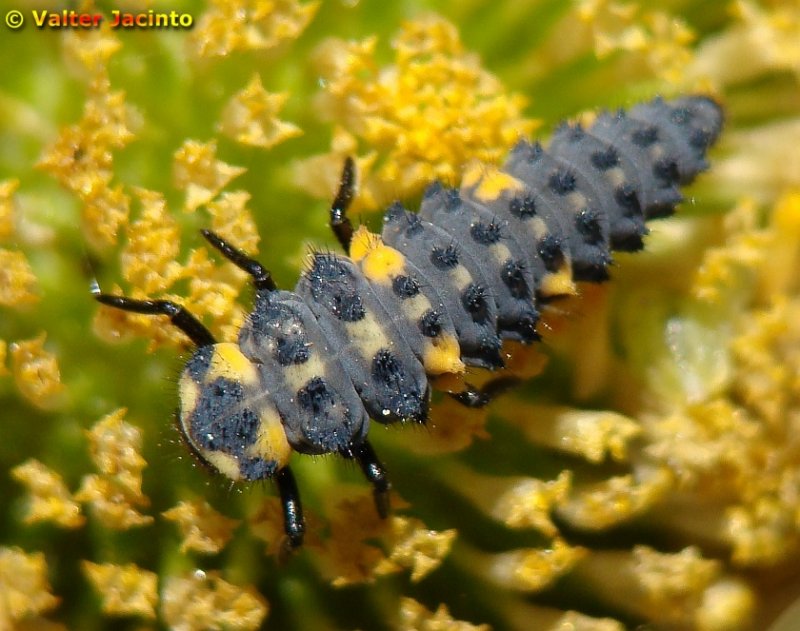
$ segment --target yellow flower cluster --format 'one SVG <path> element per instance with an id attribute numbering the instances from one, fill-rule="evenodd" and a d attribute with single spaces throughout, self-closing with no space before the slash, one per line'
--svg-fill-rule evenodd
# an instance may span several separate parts
<path id="1" fill-rule="evenodd" d="M 447 469 L 443 479 L 459 479 L 458 490 L 487 515 L 511 528 L 533 528 L 552 540 L 548 547 L 475 557 L 496 581 L 508 588 L 539 591 L 566 572 L 591 585 L 591 591 L 635 616 L 661 623 L 706 630 L 740 628 L 754 615 L 756 595 L 751 587 L 733 578 L 723 562 L 704 558 L 699 549 L 689 547 L 674 555 L 643 547 L 604 553 L 566 545 L 551 517 L 580 530 L 598 532 L 644 517 L 676 532 L 689 533 L 728 549 L 733 567 L 770 567 L 800 554 L 800 522 L 796 499 L 800 494 L 800 449 L 793 437 L 800 412 L 800 288 L 795 271 L 800 260 L 800 195 L 790 192 L 776 202 L 764 228 L 758 221 L 754 203 L 746 201 L 725 218 L 700 221 L 697 229 L 707 231 L 711 223 L 722 235 L 720 245 L 707 249 L 696 274 L 686 288 L 685 312 L 666 322 L 666 356 L 647 354 L 646 401 L 626 401 L 623 387 L 620 404 L 639 410 L 637 418 L 608 411 L 591 411 L 527 403 L 515 397 L 498 402 L 495 409 L 505 421 L 518 427 L 533 445 L 560 450 L 601 466 L 606 459 L 630 466 L 630 473 L 586 481 L 568 469 L 552 480 L 491 476 L 464 468 Z M 571 318 L 568 335 L 586 325 L 579 320 L 593 320 L 592 326 L 607 326 L 608 310 Z M 558 348 L 559 320 L 555 319 L 551 341 Z M 593 386 L 577 385 L 578 392 L 593 392 L 596 377 L 589 378 Z M 667 237 L 685 241 L 687 230 L 677 230 Z M 619 371 L 608 359 L 592 362 Z M 578 355 L 591 349 L 562 347 Z M 609 356 L 608 347 L 593 352 Z"/>
<path id="2" fill-rule="evenodd" d="M 272 49 L 299 36 L 314 16 L 319 6 L 319 2 L 311 2 L 303 4 L 295 0 L 275 0 L 271 1 L 257 0 L 213 0 L 209 9 L 202 15 L 192 33 L 191 46 L 193 53 L 199 57 L 227 56 L 235 51 Z"/>
<path id="3" fill-rule="evenodd" d="M 428 529 L 420 520 L 396 515 L 387 520 L 380 519 L 376 514 L 372 497 L 361 488 L 355 489 L 339 484 L 329 491 L 328 506 L 326 511 L 328 536 L 321 539 L 313 533 L 307 546 L 314 551 L 314 560 L 321 572 L 336 587 L 375 581 L 377 577 L 411 569 L 411 581 L 418 582 L 435 570 L 449 553 L 456 535 L 455 530 L 437 531 Z M 269 510 L 270 528 L 260 527 L 262 533 L 270 531 L 271 537 L 281 539 L 279 507 L 275 503 Z M 322 518 L 312 515 L 308 521 L 315 526 L 311 532 L 322 530 Z M 270 548 L 273 553 L 277 550 L 274 541 Z"/>
<path id="4" fill-rule="evenodd" d="M 168 210 L 162 194 L 142 189 L 134 189 L 141 208 L 137 218 L 126 226 L 127 240 L 120 257 L 123 276 L 132 288 L 127 295 L 168 299 L 183 304 L 196 316 L 213 318 L 215 328 L 224 340 L 234 338 L 244 316 L 244 310 L 235 302 L 247 276 L 226 261 L 218 265 L 209 257 L 208 249 L 202 246 L 191 250 L 184 264 L 178 262 L 181 241 L 178 223 Z M 246 206 L 250 195 L 241 191 L 220 193 L 223 187 L 244 170 L 216 160 L 215 142 L 203 143 L 188 141 L 175 154 L 175 183 L 186 192 L 186 211 L 192 211 L 205 204 L 211 216 L 211 228 L 249 252 L 254 252 L 259 239 L 252 216 Z M 116 340 L 132 334 L 149 338 L 152 349 L 164 343 L 180 345 L 186 343 L 185 337 L 173 327 L 165 326 L 159 318 L 122 312 L 111 308 L 99 308 L 95 323 L 95 331 L 105 339 Z M 175 286 L 188 282 L 188 295 L 173 293 Z"/>
<path id="5" fill-rule="evenodd" d="M 75 499 L 89 504 L 95 517 L 107 528 L 121 530 L 152 524 L 153 517 L 141 514 L 138 509 L 149 506 L 149 501 L 142 491 L 142 472 L 146 464 L 140 453 L 142 438 L 140 429 L 122 420 L 127 410 L 121 409 L 109 415 L 97 423 L 88 434 L 92 459 L 100 473 L 85 476 L 80 489 L 75 495 Z"/>
<path id="6" fill-rule="evenodd" d="M 0 629 L 14 629 L 24 622 L 48 624 L 38 616 L 56 607 L 59 601 L 52 593 L 47 577 L 47 565 L 43 553 L 27 553 L 18 548 L 0 547 L 0 591 L 3 595 L 0 611 Z M 54 628 L 60 631 L 61 625 Z"/>
<path id="7" fill-rule="evenodd" d="M 0 307 L 17 306 L 21 307 L 36 303 L 38 299 L 36 278 L 25 255 L 19 251 L 0 247 Z M 10 241 L 16 232 L 14 222 L 14 194 L 19 185 L 19 181 L 15 179 L 0 181 L 0 243 Z"/>
<path id="8" fill-rule="evenodd" d="M 11 370 L 18 392 L 33 405 L 42 409 L 55 409 L 64 403 L 64 391 L 56 356 L 44 348 L 46 333 L 42 332 L 37 337 L 27 340 L 20 340 L 11 344 L 10 351 L 12 366 Z M 25 254 L 19 250 L 0 247 L 0 306 L 24 311 L 39 301 L 38 282 Z M 22 241 L 16 227 L 16 207 L 14 195 L 20 184 L 17 180 L 0 181 L 0 243 L 13 240 Z M 0 340 L 0 377 L 8 375 L 9 371 L 6 365 L 9 344 L 4 340 Z"/>
<path id="9" fill-rule="evenodd" d="M 233 96 L 225 107 L 218 129 L 223 134 L 243 144 L 268 149 L 288 139 L 301 135 L 302 131 L 297 126 L 279 119 L 278 115 L 288 97 L 287 93 L 272 94 L 267 92 L 262 85 L 260 76 L 256 74 L 245 88 Z"/>
<path id="10" fill-rule="evenodd" d="M 180 549 L 182 553 L 192 551 L 204 554 L 215 554 L 221 551 L 233 536 L 233 532 L 240 523 L 236 520 L 230 519 L 214 510 L 207 502 L 195 500 L 193 501 L 181 501 L 174 507 L 162 513 L 163 517 L 177 524 L 182 533 L 183 539 Z"/>
<path id="11" fill-rule="evenodd" d="M 426 184 L 438 179 L 453 184 L 459 180 L 463 166 L 472 159 L 492 164 L 502 159 L 517 140 L 530 134 L 537 125 L 520 114 L 526 100 L 518 95 L 508 95 L 498 79 L 482 68 L 476 56 L 465 51 L 454 26 L 440 17 L 430 17 L 406 23 L 393 43 L 394 64 L 381 68 L 376 61 L 377 38 L 371 37 L 359 42 L 347 42 L 331 39 L 319 46 L 316 56 L 324 87 L 316 102 L 323 115 L 336 123 L 331 152 L 298 162 L 294 170 L 296 183 L 311 194 L 326 199 L 333 198 L 344 157 L 354 156 L 359 176 L 359 193 L 352 211 L 378 209 L 395 199 L 406 199 L 417 195 Z"/>
<path id="12" fill-rule="evenodd" d="M 117 565 L 109 563 L 101 564 L 83 561 L 82 566 L 83 571 L 94 588 L 101 597 L 102 602 L 101 606 L 104 613 L 111 616 L 128 616 L 133 615 L 151 619 L 155 618 L 155 606 L 158 601 L 157 585 L 158 579 L 157 574 L 142 569 L 135 564 Z"/>
<path id="13" fill-rule="evenodd" d="M 170 577 L 165 581 L 162 598 L 162 617 L 170 628 L 185 629 L 189 631 L 199 631 L 203 629 L 239 629 L 243 631 L 259 629 L 269 610 L 267 604 L 254 588 L 242 588 L 225 581 L 215 572 L 208 573 L 198 570 L 189 575 Z"/>
<path id="14" fill-rule="evenodd" d="M 486 625 L 475 625 L 465 622 L 454 620 L 445 605 L 441 604 L 434 613 L 412 598 L 403 598 L 401 602 L 399 630 L 404 631 L 490 631 L 490 627 Z"/>
<path id="15" fill-rule="evenodd" d="M 579 3 L 578 12 L 580 19 L 589 25 L 594 39 L 595 53 L 602 58 L 619 51 L 636 53 L 660 79 L 672 84 L 684 84 L 687 68 L 694 57 L 690 47 L 695 38 L 693 31 L 680 17 L 662 10 L 645 10 L 637 3 L 612 0 L 583 0 Z"/>
<path id="16" fill-rule="evenodd" d="M 75 528 L 81 526 L 85 523 L 85 519 L 81 513 L 80 505 L 74 500 L 61 476 L 37 460 L 31 459 L 16 467 L 11 472 L 14 479 L 27 487 L 30 494 L 25 511 L 24 521 L 27 523 L 50 522 L 65 528 Z"/>
<path id="17" fill-rule="evenodd" d="M 731 5 L 731 11 L 737 21 L 735 25 L 704 46 L 697 58 L 697 71 L 714 78 L 717 82 L 726 84 L 744 81 L 771 70 L 786 70 L 800 76 L 800 46 L 797 35 L 800 22 L 800 9 L 796 2 L 779 2 L 761 3 L 748 0 L 735 0 Z"/>
<path id="18" fill-rule="evenodd" d="M 126 104 L 124 92 L 112 90 L 107 68 L 109 59 L 122 46 L 107 27 L 98 30 L 68 31 L 66 39 L 67 53 L 86 77 L 87 95 L 82 118 L 79 122 L 64 129 L 58 138 L 45 152 L 37 165 L 52 175 L 82 202 L 83 235 L 93 247 L 103 250 L 116 244 L 120 227 L 127 221 L 129 210 L 129 199 L 120 185 L 114 183 L 114 152 L 124 148 L 133 140 L 138 123 L 136 113 Z"/>
<path id="19" fill-rule="evenodd" d="M 149 535 L 163 519 L 180 538 L 154 566 L 114 543 L 78 555 L 84 577 L 97 593 L 103 615 L 140 617 L 144 626 L 159 624 L 181 629 L 260 628 L 268 617 L 271 581 L 282 590 L 311 567 L 332 586 L 353 588 L 404 571 L 412 582 L 430 579 L 444 561 L 470 594 L 486 589 L 492 614 L 511 628 L 622 630 L 622 623 L 533 604 L 536 594 L 571 582 L 597 602 L 642 623 L 703 631 L 741 630 L 757 615 L 758 583 L 736 578 L 737 572 L 794 564 L 800 556 L 800 452 L 795 435 L 800 413 L 800 204 L 798 158 L 800 119 L 789 110 L 781 122 L 725 134 L 720 159 L 699 186 L 719 186 L 720 195 L 749 192 L 726 217 L 691 217 L 652 227 L 637 292 L 622 300 L 610 287 L 581 287 L 581 296 L 550 308 L 541 327 L 548 350 L 507 347 L 509 375 L 526 379 L 542 373 L 548 356 L 565 359 L 574 380 L 565 405 L 557 392 L 532 391 L 499 399 L 490 411 L 465 409 L 449 398 L 434 404 L 427 430 L 396 436 L 412 455 L 386 461 L 401 469 L 423 453 L 420 475 L 449 491 L 502 534 L 489 549 L 469 531 L 431 530 L 422 520 L 399 513 L 381 521 L 363 484 L 355 493 L 324 463 L 303 481 L 308 529 L 303 561 L 287 569 L 288 583 L 240 561 L 261 544 L 236 532 L 240 525 L 280 561 L 283 527 L 280 500 L 228 493 L 232 518 L 190 492 L 146 515 L 151 500 L 142 489 L 146 463 L 140 452 L 145 435 L 117 410 L 99 421 L 85 436 L 97 473 L 55 471 L 31 456 L 10 473 L 28 492 L 16 506 L 19 522 L 68 529 L 90 526 L 91 534 L 137 528 Z M 146 109 L 112 86 L 108 63 L 123 41 L 104 29 L 64 32 L 64 58 L 85 79 L 86 97 L 81 120 L 63 130 L 38 162 L 82 204 L 82 237 L 104 258 L 115 247 L 124 286 L 103 290 L 178 302 L 209 324 L 219 339 L 234 339 L 245 313 L 237 301 L 247 276 L 205 247 L 188 248 L 182 232 L 202 209 L 202 222 L 248 253 L 256 254 L 259 240 L 248 191 L 227 189 L 246 170 L 217 157 L 232 147 L 268 149 L 302 132 L 279 117 L 288 93 L 269 93 L 251 68 L 223 97 L 207 126 L 235 142 L 175 138 L 172 181 L 185 200 L 174 205 L 170 192 L 131 187 L 121 181 L 116 158 L 148 123 Z M 435 16 L 407 23 L 393 43 L 391 64 L 381 65 L 377 38 L 324 42 L 314 54 L 322 85 L 316 106 L 334 125 L 331 151 L 296 163 L 293 177 L 302 188 L 329 201 L 336 187 L 344 155 L 356 157 L 360 181 L 354 213 L 415 196 L 433 178 L 455 184 L 469 160 L 496 164 L 518 138 L 537 126 L 522 116 L 523 99 L 507 91 L 463 46 L 454 26 Z M 613 95 L 621 101 L 637 93 L 709 86 L 725 95 L 726 86 L 761 78 L 765 72 L 798 75 L 800 11 L 793 5 L 735 1 L 733 24 L 691 51 L 695 31 L 686 19 L 643 3 L 586 0 L 551 16 L 558 22 L 546 38 L 580 30 L 574 61 L 591 50 L 638 78 Z M 290 0 L 215 0 L 188 37 L 193 60 L 206 70 L 223 57 L 275 49 L 299 35 L 323 4 Z M 9 546 L 0 549 L 0 628 L 63 627 L 44 618 L 59 602 L 48 584 L 46 556 Z M 62 384 L 59 363 L 41 334 L 29 340 L 0 341 L 0 378 L 12 374 L 19 395 L 45 412 L 75 404 Z M 17 247 L 29 245 L 16 230 L 16 180 L 0 181 L 0 306 L 26 313 L 43 295 L 28 259 Z M 456 620 L 446 606 L 397 596 L 388 580 L 377 590 L 378 610 L 402 629 L 470 631 L 489 627 Z M 186 345 L 183 335 L 159 318 L 100 308 L 94 328 L 105 340 L 137 335 L 159 344 Z M 593 547 L 592 539 L 631 525 L 670 540 L 671 552 L 614 537 L 620 548 Z M 740 87 L 730 95 L 733 123 L 797 102 L 794 92 L 769 102 L 744 103 Z M 649 272 L 666 259 L 665 281 L 649 286 Z M 614 275 L 624 277 L 633 261 L 620 254 Z M 490 436 L 502 442 L 495 452 L 473 443 Z M 499 470 L 487 472 L 477 462 L 489 452 Z M 524 472 L 512 452 L 525 448 Z M 320 580 L 308 579 L 309 591 L 322 589 Z M 51 345 L 66 344 L 48 328 Z M 71 493 L 68 481 L 80 478 L 79 490 Z M 217 572 L 199 569 L 207 562 L 222 568 Z M 408 507 L 394 496 L 395 511 Z M 486 375 L 468 375 L 479 386 Z"/>

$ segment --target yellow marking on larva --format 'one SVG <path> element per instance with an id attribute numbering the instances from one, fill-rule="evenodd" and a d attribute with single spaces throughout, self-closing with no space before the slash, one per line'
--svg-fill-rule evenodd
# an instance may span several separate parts
<path id="1" fill-rule="evenodd" d="M 367 278 L 372 281 L 385 284 L 390 282 L 396 277 L 405 273 L 405 258 L 400 252 L 391 247 L 384 245 L 381 241 L 381 245 L 370 252 L 362 263 L 362 271 Z"/>
<path id="2" fill-rule="evenodd" d="M 458 291 L 461 292 L 471 284 L 473 280 L 469 272 L 465 266 L 459 264 L 449 272 L 449 276 Z"/>
<path id="3" fill-rule="evenodd" d="M 327 378 L 327 364 L 313 346 L 309 351 L 309 357 L 307 361 L 299 364 L 292 364 L 281 368 L 282 374 L 289 390 L 293 393 L 295 393 L 306 385 L 308 381 L 315 377 Z"/>
<path id="4" fill-rule="evenodd" d="M 214 345 L 209 368 L 204 378 L 207 384 L 218 378 L 222 378 L 248 385 L 258 385 L 259 380 L 256 368 L 240 351 L 238 345 L 231 343 L 219 343 Z"/>
<path id="5" fill-rule="evenodd" d="M 614 188 L 619 188 L 626 183 L 625 174 L 622 168 L 616 167 L 606 171 L 606 176 L 607 180 L 611 183 Z"/>
<path id="6" fill-rule="evenodd" d="M 360 265 L 362 274 L 372 281 L 385 284 L 391 282 L 393 278 L 405 273 L 406 267 L 406 259 L 401 253 L 385 244 L 380 235 L 372 233 L 363 226 L 360 226 L 353 235 L 353 239 L 350 243 L 350 258 Z"/>
<path id="7" fill-rule="evenodd" d="M 484 164 L 472 161 L 465 169 L 461 185 L 466 188 L 474 188 L 472 194 L 477 201 L 486 203 L 495 201 L 503 195 L 513 196 L 525 190 L 525 184 L 520 180 L 494 166 Z"/>
<path id="8" fill-rule="evenodd" d="M 547 274 L 543 276 L 539 289 L 539 293 L 545 297 L 577 295 L 577 288 L 572 278 L 571 264 L 566 263 L 556 272 Z"/>
<path id="9" fill-rule="evenodd" d="M 376 318 L 374 313 L 367 309 L 363 318 L 356 322 L 345 323 L 345 328 L 350 342 L 367 361 L 371 362 L 380 349 L 390 349 L 393 345 L 387 337 L 381 325 Z"/>
<path id="10" fill-rule="evenodd" d="M 464 370 L 464 366 L 460 359 L 460 348 L 456 339 L 444 332 L 431 338 L 423 337 L 422 360 L 428 374 L 440 374 L 446 372 L 460 372 Z M 432 307 L 430 302 L 425 295 L 420 293 L 415 296 L 401 301 L 401 307 L 406 321 L 417 323 Z"/>
<path id="11" fill-rule="evenodd" d="M 369 252 L 373 247 L 372 243 L 375 238 L 381 239 L 378 235 L 372 233 L 362 224 L 353 234 L 349 248 L 349 257 L 355 262 L 360 262 Z"/>
<path id="12" fill-rule="evenodd" d="M 587 208 L 589 204 L 587 199 L 582 193 L 578 192 L 573 192 L 568 194 L 565 198 L 571 207 L 572 213 L 578 213 Z"/>
<path id="13" fill-rule="evenodd" d="M 408 321 L 415 322 L 419 321 L 426 312 L 431 309 L 431 303 L 424 294 L 420 293 L 415 296 L 404 299 L 400 302 L 401 308 L 404 318 Z"/>
<path id="14" fill-rule="evenodd" d="M 180 416 L 182 423 L 185 427 L 184 419 L 188 419 L 193 413 L 196 407 L 200 397 L 200 387 L 192 378 L 187 371 L 181 375 L 179 382 Z"/>
<path id="15" fill-rule="evenodd" d="M 513 257 L 509 249 L 504 243 L 496 243 L 489 247 L 492 255 L 500 269 L 502 269 L 505 263 Z"/>
<path id="16" fill-rule="evenodd" d="M 540 216 L 533 216 L 525 221 L 525 225 L 529 233 L 534 239 L 535 243 L 537 243 L 542 239 L 549 234 L 549 230 L 545 221 Z"/>
<path id="17" fill-rule="evenodd" d="M 433 375 L 439 375 L 448 373 L 459 374 L 464 373 L 465 367 L 460 358 L 460 348 L 457 338 L 447 333 L 442 333 L 438 336 L 431 339 L 424 352 L 423 363 L 427 373 Z"/>
<path id="18" fill-rule="evenodd" d="M 246 456 L 254 458 L 261 458 L 268 462 L 274 462 L 279 469 L 288 464 L 292 450 L 286 436 L 280 416 L 274 406 L 270 405 L 262 407 L 259 416 L 259 427 L 255 442 L 246 449 Z"/>
<path id="19" fill-rule="evenodd" d="M 386 245 L 378 234 L 371 233 L 362 225 L 354 234 L 350 247 L 350 255 L 353 260 L 360 264 L 361 270 L 365 277 L 374 282 L 385 284 L 390 282 L 395 277 L 405 272 L 405 258 L 398 250 Z"/>
<path id="20" fill-rule="evenodd" d="M 650 146 L 648 151 L 650 159 L 654 161 L 654 162 L 664 157 L 666 152 L 662 143 L 656 143 Z"/>
<path id="21" fill-rule="evenodd" d="M 219 451 L 212 451 L 204 448 L 200 448 L 195 445 L 195 448 L 202 458 L 209 463 L 212 467 L 231 480 L 236 481 L 241 480 L 241 473 L 238 460 L 235 456 Z"/>

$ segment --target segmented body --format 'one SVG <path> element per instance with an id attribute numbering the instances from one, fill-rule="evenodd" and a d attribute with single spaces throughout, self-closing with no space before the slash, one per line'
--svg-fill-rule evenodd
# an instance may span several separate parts
<path id="1" fill-rule="evenodd" d="M 606 281 L 612 250 L 640 250 L 648 219 L 668 215 L 682 198 L 678 189 L 707 167 L 705 152 L 721 130 L 721 109 L 707 97 L 693 96 L 669 102 L 657 99 L 626 112 L 600 114 L 590 127 L 561 126 L 547 148 L 521 141 L 500 170 L 484 166 L 467 169 L 460 191 L 435 184 L 427 190 L 419 213 L 412 213 L 395 204 L 386 212 L 381 236 L 358 230 L 350 246 L 350 256 L 317 252 L 293 292 L 259 288 L 252 311 L 236 343 L 201 347 L 189 361 L 181 379 L 181 428 L 197 455 L 233 479 L 253 480 L 272 476 L 287 465 L 291 450 L 309 454 L 338 453 L 350 457 L 366 439 L 370 419 L 383 423 L 426 420 L 430 376 L 463 372 L 464 366 L 501 367 L 501 340 L 535 341 L 540 302 L 574 292 L 574 281 Z"/>

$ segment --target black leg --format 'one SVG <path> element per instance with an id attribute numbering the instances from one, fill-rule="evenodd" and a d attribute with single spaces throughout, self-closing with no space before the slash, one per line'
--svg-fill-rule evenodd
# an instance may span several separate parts
<path id="1" fill-rule="evenodd" d="M 211 230 L 203 229 L 201 233 L 211 245 L 221 252 L 224 256 L 238 267 L 252 276 L 253 280 L 253 284 L 257 290 L 275 291 L 276 286 L 269 270 L 265 269 L 261 264 L 227 242 Z"/>
<path id="2" fill-rule="evenodd" d="M 298 548 L 303 544 L 305 525 L 298 488 L 293 474 L 288 465 L 277 472 L 276 480 L 283 510 L 284 526 L 286 537 L 283 547 L 284 552 L 288 553 Z"/>
<path id="3" fill-rule="evenodd" d="M 505 376 L 488 381 L 482 388 L 478 388 L 466 383 L 466 388 L 463 392 L 450 393 L 450 396 L 467 407 L 472 408 L 482 408 L 489 404 L 493 399 L 502 394 L 509 389 L 517 385 L 522 381 L 518 377 L 510 376 Z"/>
<path id="4" fill-rule="evenodd" d="M 122 310 L 137 313 L 152 315 L 168 315 L 172 323 L 180 329 L 199 347 L 212 345 L 217 343 L 209 330 L 183 307 L 167 300 L 138 300 L 123 296 L 100 293 L 95 295 L 95 299 L 101 303 Z"/>
<path id="5" fill-rule="evenodd" d="M 354 449 L 353 456 L 360 466 L 365 476 L 373 486 L 373 492 L 376 508 L 378 513 L 381 518 L 386 518 L 390 511 L 390 496 L 391 484 L 387 476 L 386 471 L 368 441 L 364 440 L 361 444 Z"/>
<path id="6" fill-rule="evenodd" d="M 340 181 L 339 189 L 330 209 L 330 226 L 342 247 L 347 252 L 349 248 L 353 233 L 353 226 L 347 215 L 347 211 L 355 195 L 355 165 L 352 157 L 348 156 L 345 161 Z"/>

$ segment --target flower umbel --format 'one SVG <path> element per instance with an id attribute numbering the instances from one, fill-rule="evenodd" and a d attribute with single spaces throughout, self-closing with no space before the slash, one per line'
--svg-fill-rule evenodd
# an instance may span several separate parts
<path id="1" fill-rule="evenodd" d="M 444 17 L 425 15 L 422 3 L 389 4 L 238 1 L 194 9 L 194 30 L 23 29 L 0 40 L 14 57 L 0 88 L 0 393 L 3 400 L 4 543 L 0 553 L 0 628 L 99 628 L 120 617 L 130 626 L 194 629 L 325 628 L 620 630 L 630 627 L 727 631 L 765 629 L 796 594 L 800 545 L 800 455 L 796 438 L 800 407 L 800 183 L 795 159 L 800 142 L 796 7 L 765 1 L 709 2 L 438 3 Z M 471 182 L 487 195 L 498 189 L 498 165 L 518 139 L 567 117 L 589 122 L 589 112 L 689 90 L 709 93 L 724 105 L 727 125 L 708 173 L 700 177 L 673 219 L 650 223 L 643 253 L 615 256 L 611 283 L 590 286 L 556 278 L 568 300 L 538 304 L 542 344 L 504 346 L 508 373 L 520 383 L 485 409 L 470 410 L 436 393 L 427 427 L 387 431 L 374 422 L 369 436 L 393 480 L 392 515 L 380 520 L 357 467 L 341 459 L 291 455 L 307 518 L 306 546 L 287 557 L 280 501 L 270 485 L 229 485 L 192 466 L 170 422 L 180 355 L 190 343 L 167 319 L 96 307 L 86 288 L 182 304 L 220 340 L 234 341 L 252 305 L 248 276 L 205 245 L 196 230 L 208 227 L 269 267 L 282 288 L 294 281 L 301 242 L 320 238 L 346 155 L 357 160 L 357 190 L 352 219 L 399 199 L 410 204 L 432 180 Z M 472 371 L 435 380 L 445 390 L 498 376 Z"/>

